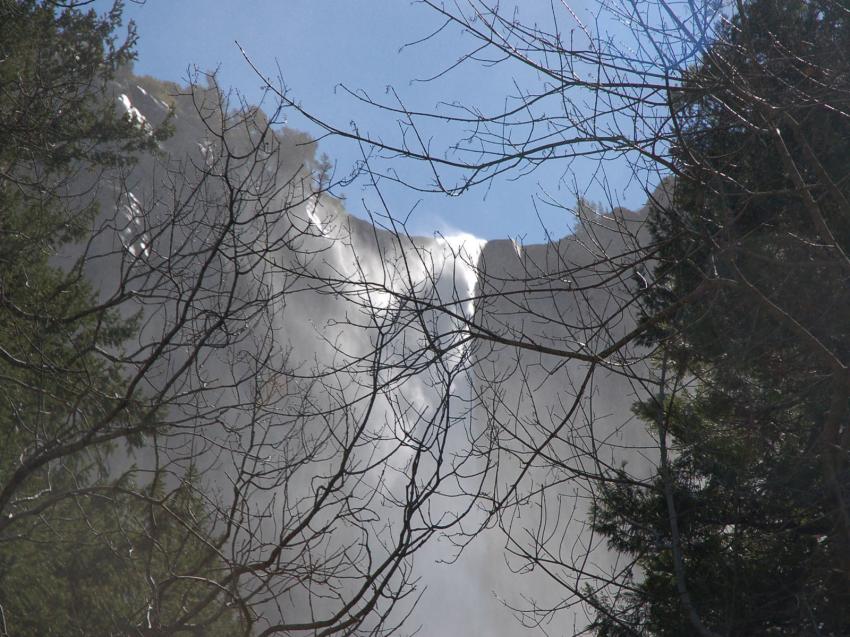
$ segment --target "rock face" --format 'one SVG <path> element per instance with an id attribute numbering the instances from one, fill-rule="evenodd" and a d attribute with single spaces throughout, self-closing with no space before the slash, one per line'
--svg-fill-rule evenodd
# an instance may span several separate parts
<path id="1" fill-rule="evenodd" d="M 514 635 L 520 629 L 493 591 L 518 608 L 534 597 L 544 606 L 560 605 L 569 594 L 539 570 L 521 579 L 512 574 L 543 558 L 544 539 L 567 566 L 585 562 L 589 577 L 602 576 L 615 566 L 586 529 L 597 474 L 626 462 L 639 474 L 651 467 L 640 451 L 649 443 L 643 427 L 628 416 L 645 369 L 639 351 L 622 346 L 594 359 L 634 328 L 633 290 L 641 274 L 635 255 L 645 234 L 642 214 L 618 211 L 606 216 L 588 212 L 573 235 L 546 245 L 522 246 L 510 241 L 481 241 L 469 236 L 413 237 L 396 234 L 346 213 L 343 203 L 324 192 L 314 144 L 301 133 L 271 126 L 262 112 L 233 116 L 216 87 L 184 89 L 124 72 L 112 86 L 116 107 L 148 131 L 168 122 L 174 129 L 157 156 L 142 157 L 132 170 L 79 178 L 77 196 L 97 196 L 103 210 L 90 244 L 58 257 L 71 262 L 85 253 L 88 274 L 106 299 L 123 298 L 126 313 L 141 311 L 144 319 L 134 346 L 138 366 L 163 341 L 171 348 L 145 377 L 149 389 L 172 399 L 171 421 L 187 433 L 170 443 L 174 466 L 199 427 L 190 414 L 203 413 L 205 476 L 215 489 L 234 483 L 233 451 L 261 432 L 249 454 L 277 470 L 256 478 L 242 503 L 258 515 L 252 538 L 236 535 L 233 551 L 260 556 L 271 550 L 283 527 L 306 515 L 347 436 L 358 430 L 362 441 L 352 451 L 359 474 L 349 493 L 369 506 L 377 521 L 342 523 L 322 549 L 368 546 L 380 557 L 382 542 L 399 527 L 415 466 L 419 489 L 429 489 L 429 476 L 442 480 L 419 515 L 422 525 L 443 524 L 465 514 L 464 527 L 448 525 L 448 535 L 475 530 L 495 501 L 504 507 L 497 519 L 512 540 L 491 529 L 467 546 L 454 565 L 436 563 L 457 557 L 458 549 L 435 538 L 414 556 L 419 591 L 428 586 L 408 625 L 426 635 Z M 307 592 L 291 581 L 287 601 L 268 601 L 266 611 L 294 622 L 306 611 Z M 198 328 L 227 314 L 231 326 L 199 357 L 192 359 Z M 560 635 L 583 623 L 583 611 L 568 610 L 555 621 Z M 310 613 L 333 612 L 333 599 L 316 602 Z M 330 523 L 336 510 L 328 508 L 318 517 Z M 556 574 L 576 578 L 569 568 L 556 567 Z M 469 513 L 474 494 L 484 495 Z"/>

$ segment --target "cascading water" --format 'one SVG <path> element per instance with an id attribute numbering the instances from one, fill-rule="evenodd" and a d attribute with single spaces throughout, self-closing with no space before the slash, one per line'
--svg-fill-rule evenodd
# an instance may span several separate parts
<path id="1" fill-rule="evenodd" d="M 263 514 L 244 550 L 260 553 L 282 533 L 279 529 L 305 513 L 331 479 L 336 453 L 350 453 L 351 495 L 369 503 L 320 548 L 330 553 L 370 542 L 370 560 L 381 560 L 383 542 L 399 530 L 412 498 L 429 494 L 411 525 L 440 527 L 455 543 L 429 535 L 412 557 L 423 595 L 402 635 L 422 625 L 421 635 L 469 634 L 514 635 L 519 627 L 493 592 L 517 606 L 532 598 L 556 607 L 561 594 L 546 575 L 517 579 L 513 572 L 528 565 L 528 555 L 509 539 L 506 546 L 515 557 L 503 559 L 504 537 L 489 530 L 467 545 L 467 535 L 483 525 L 495 501 L 506 507 L 500 523 L 521 535 L 531 528 L 530 545 L 545 541 L 585 561 L 597 576 L 616 567 L 586 529 L 590 483 L 582 478 L 596 461 L 640 465 L 645 438 L 641 426 L 625 427 L 635 390 L 615 368 L 588 381 L 588 365 L 541 352 L 539 346 L 591 352 L 602 340 L 624 333 L 631 323 L 627 302 L 619 297 L 626 275 L 588 274 L 588 268 L 601 254 L 627 251 L 622 238 L 640 236 L 640 218 L 623 213 L 606 227 L 579 230 L 575 236 L 544 246 L 522 246 L 510 241 L 487 242 L 462 233 L 424 238 L 381 229 L 347 214 L 338 200 L 311 189 L 310 149 L 281 135 L 262 160 L 245 161 L 237 174 L 248 197 L 230 212 L 251 218 L 234 246 L 235 254 L 261 244 L 267 252 L 250 280 L 273 298 L 263 322 L 275 341 L 266 360 L 250 372 L 252 349 L 207 360 L 203 375 L 211 381 L 234 373 L 255 374 L 260 397 L 254 426 L 224 427 L 230 445 L 242 446 L 262 426 L 261 441 L 249 449 L 257 466 L 280 467 L 286 478 L 256 483 L 251 507 Z M 168 258 L 163 243 L 142 215 L 171 215 L 161 182 L 168 173 L 148 158 L 103 199 L 116 207 L 115 235 L 132 259 Z M 165 155 L 196 176 L 220 176 L 222 148 L 211 141 L 203 103 L 194 95 L 176 101 L 175 135 L 161 145 Z M 127 76 L 115 88 L 120 108 L 141 125 L 162 121 L 164 102 Z M 299 591 L 296 576 L 286 603 L 266 604 L 270 611 L 300 619 L 308 591 Z M 226 486 L 234 471 L 220 455 L 209 479 Z M 569 629 L 585 620 L 582 610 L 568 609 L 556 619 Z M 311 528 L 332 524 L 343 502 L 311 520 Z M 196 208 L 202 216 L 222 193 L 197 189 L 205 195 Z M 224 391 L 216 408 L 238 422 L 246 416 L 227 413 L 226 404 L 240 402 Z M 103 290 L 110 287 L 109 267 L 89 273 Z M 153 336 L 162 326 L 151 317 L 144 328 Z M 477 338 L 483 334 L 500 334 L 504 342 Z M 254 318 L 245 320 L 246 331 L 261 324 Z M 590 291 L 592 276 L 606 281 Z M 620 313 L 619 323 L 598 319 Z M 615 365 L 631 366 L 627 353 Z M 583 326 L 605 324 L 605 333 Z M 346 553 L 340 561 L 363 559 Z M 239 142 L 251 146 L 251 133 Z M 356 432 L 357 444 L 345 447 Z M 310 611 L 320 614 L 322 601 Z"/>

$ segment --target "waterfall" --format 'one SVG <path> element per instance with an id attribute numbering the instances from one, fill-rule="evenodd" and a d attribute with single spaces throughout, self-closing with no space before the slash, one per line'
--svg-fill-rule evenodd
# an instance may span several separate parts
<path id="1" fill-rule="evenodd" d="M 198 271 L 189 246 L 205 247 L 202 220 L 218 207 L 232 215 L 239 230 L 227 247 L 241 272 L 239 299 L 262 293 L 272 300 L 259 312 L 245 312 L 243 332 L 230 335 L 230 344 L 205 356 L 187 389 L 221 387 L 215 398 L 192 404 L 217 423 L 214 435 L 205 433 L 207 479 L 220 490 L 239 479 L 236 449 L 258 467 L 245 508 L 260 521 L 233 537 L 233 551 L 261 555 L 270 550 L 286 525 L 304 515 L 326 487 L 339 453 L 350 452 L 350 495 L 367 506 L 351 514 L 342 501 L 321 511 L 309 528 L 333 525 L 335 515 L 350 515 L 318 547 L 347 567 L 364 558 L 351 551 L 369 545 L 372 560 L 381 560 L 403 519 L 412 492 L 430 493 L 427 505 L 416 511 L 413 524 L 441 526 L 411 557 L 421 599 L 402 635 L 422 625 L 421 635 L 470 634 L 515 635 L 519 625 L 498 597 L 515 607 L 528 605 L 530 597 L 551 608 L 563 603 L 565 594 L 539 569 L 519 577 L 530 566 L 526 552 L 553 545 L 565 562 L 584 559 L 589 574 L 604 577 L 618 567 L 586 526 L 594 462 L 629 463 L 639 475 L 652 467 L 640 453 L 648 438 L 629 415 L 636 391 L 621 372 L 639 364 L 640 354 L 626 352 L 590 379 L 588 363 L 568 360 L 540 349 L 592 352 L 634 324 L 625 290 L 630 268 L 615 259 L 598 269 L 610 255 L 628 253 L 642 232 L 642 216 L 621 211 L 579 227 L 574 235 L 546 245 L 521 246 L 510 240 L 487 242 L 464 233 L 419 237 L 383 228 L 347 213 L 343 202 L 321 191 L 312 175 L 314 144 L 293 130 L 274 132 L 260 124 L 224 133 L 217 92 L 212 87 L 173 98 L 175 134 L 161 144 L 162 157 L 142 157 L 136 169 L 99 182 L 102 208 L 116 213 L 101 224 L 110 230 L 89 246 L 89 275 L 108 298 L 120 284 L 137 284 L 127 272 L 158 259 L 154 277 L 137 282 L 142 290 L 160 280 L 180 290 L 180 279 Z M 165 117 L 166 97 L 127 73 L 114 87 L 119 107 L 142 126 L 157 126 Z M 182 305 L 138 301 L 145 317 L 139 348 L 151 347 Z M 293 577 L 286 602 L 266 603 L 267 611 L 299 619 L 311 593 Z M 227 165 L 242 197 L 234 208 L 222 184 L 224 154 L 259 146 L 264 150 Z M 579 626 L 587 617 L 578 605 L 557 615 L 558 634 Z M 215 297 L 198 299 L 198 316 L 216 316 Z M 471 542 L 466 534 L 496 523 L 517 533 L 510 539 L 490 527 Z M 163 378 L 183 360 L 177 348 L 161 371 Z M 252 414 L 242 412 L 248 385 L 255 389 Z M 223 264 L 213 272 L 225 285 L 234 279 Z M 167 252 L 174 243 L 187 247 L 181 261 Z M 495 501 L 505 505 L 502 517 L 487 518 Z M 163 232 L 178 217 L 185 234 Z M 303 560 L 295 544 L 280 559 Z M 319 613 L 335 601 L 329 595 L 310 610 Z M 480 337 L 488 333 L 502 335 L 504 343 Z M 257 130 L 271 137 L 260 143 Z M 347 447 L 356 431 L 358 444 Z"/>

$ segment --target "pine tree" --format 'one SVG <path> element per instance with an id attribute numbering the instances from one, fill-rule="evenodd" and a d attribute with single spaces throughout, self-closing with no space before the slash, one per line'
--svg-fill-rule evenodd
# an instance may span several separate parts
<path id="1" fill-rule="evenodd" d="M 221 593 L 213 584 L 223 568 L 196 476 L 188 474 L 178 486 L 168 486 L 156 471 L 143 482 L 131 471 L 117 477 L 109 462 L 116 450 L 141 446 L 158 427 L 155 419 L 134 412 L 133 400 L 127 401 L 125 373 L 117 359 L 103 353 L 116 352 L 138 328 L 138 321 L 102 304 L 83 272 L 83 262 L 60 268 L 54 257 L 67 245 L 86 240 L 98 211 L 96 204 L 66 197 L 66 187 L 79 171 L 95 172 L 132 162 L 139 152 L 152 151 L 166 130 L 143 130 L 118 112 L 104 92 L 115 71 L 133 59 L 134 29 L 120 43 L 115 36 L 122 19 L 120 2 L 106 16 L 34 0 L 0 2 L 0 292 L 0 634 L 21 636 L 158 634 L 166 629 L 190 634 L 229 635 L 240 633 L 240 619 L 227 604 L 212 604 L 178 623 L 192 605 Z M 90 444 L 92 437 L 114 429 L 136 432 L 97 444 Z M 91 423 L 107 421 L 95 432 Z"/>
<path id="2" fill-rule="evenodd" d="M 850 286 L 850 182 L 848 105 L 850 101 L 850 25 L 846 3 L 791 0 L 753 0 L 727 24 L 689 75 L 671 107 L 681 134 L 674 155 L 679 172 L 671 205 L 654 209 L 654 235 L 662 247 L 656 275 L 657 285 L 645 313 L 677 308 L 647 341 L 659 348 L 658 361 L 664 372 L 655 395 L 636 408 L 661 442 L 661 459 L 656 477 L 646 486 L 608 486 L 596 509 L 595 525 L 614 549 L 634 558 L 630 580 L 618 598 L 597 596 L 599 635 L 845 635 L 850 633 L 850 496 L 848 399 L 850 395 Z M 690 296 L 699 303 L 681 303 Z"/>

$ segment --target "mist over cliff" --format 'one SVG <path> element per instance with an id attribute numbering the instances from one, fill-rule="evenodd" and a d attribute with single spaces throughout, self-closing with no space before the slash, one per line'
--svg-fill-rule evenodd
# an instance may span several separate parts
<path id="1" fill-rule="evenodd" d="M 406 527 L 411 492 L 429 493 L 412 532 L 423 535 L 406 548 L 415 586 L 400 602 L 408 607 L 422 595 L 399 634 L 442 635 L 514 635 L 537 619 L 555 634 L 582 628 L 588 613 L 559 586 L 559 578 L 603 582 L 619 567 L 586 524 L 600 467 L 629 465 L 638 476 L 652 469 L 641 450 L 648 442 L 643 427 L 629 412 L 640 390 L 641 353 L 622 350 L 606 364 L 558 355 L 558 351 L 598 352 L 634 328 L 635 313 L 627 290 L 635 274 L 628 261 L 644 235 L 643 213 L 586 211 L 573 234 L 543 245 L 522 245 L 510 240 L 485 241 L 469 235 L 410 236 L 389 220 L 364 221 L 326 189 L 315 142 L 247 105 L 227 101 L 211 79 L 207 86 L 181 87 L 123 71 L 109 87 L 116 107 L 143 128 L 169 124 L 173 133 L 130 169 L 80 178 L 76 196 L 97 196 L 102 212 L 97 239 L 88 246 L 87 273 L 106 299 L 133 282 L 134 263 L 156 258 L 169 261 L 172 246 L 205 242 L 198 225 L 217 206 L 248 219 L 239 229 L 231 263 L 209 268 L 186 249 L 163 270 L 161 283 L 178 291 L 159 304 L 152 296 L 138 303 L 144 318 L 137 343 L 140 350 L 154 347 L 173 316 L 182 310 L 179 280 L 208 277 L 230 282 L 228 267 L 251 262 L 249 275 L 238 280 L 242 297 L 265 291 L 272 300 L 263 314 L 246 315 L 237 347 L 214 352 L 198 363 L 200 380 L 222 390 L 200 407 L 224 423 L 201 450 L 204 478 L 213 490 L 226 490 L 235 472 L 226 450 L 256 435 L 250 456 L 280 470 L 276 478 L 257 477 L 250 505 L 262 521 L 237 533 L 230 550 L 260 555 L 320 492 L 315 487 L 337 452 L 351 453 L 359 482 L 351 488 L 369 501 L 370 522 L 338 529 L 323 549 L 355 565 L 361 560 L 381 561 L 382 539 Z M 345 586 L 315 601 L 294 582 L 261 603 L 271 619 L 316 616 Z M 272 406 L 260 418 L 235 408 L 246 403 L 234 379 L 262 377 L 262 395 Z M 346 452 L 342 422 L 362 434 L 364 443 Z M 160 371 L 163 379 L 184 362 L 177 350 Z M 197 301 L 211 317 L 216 315 L 213 295 Z M 261 244 L 268 257 L 258 264 L 249 260 Z M 170 450 L 177 465 L 184 450 L 176 441 Z M 556 564 L 582 564 L 583 572 L 565 570 Z M 547 610 L 566 604 L 568 608 L 553 619 Z M 369 554 L 351 555 L 354 546 L 371 547 Z M 141 450 L 133 461 L 154 462 Z M 286 459 L 304 456 L 311 461 L 287 464 Z M 176 218 L 187 220 L 176 226 L 163 222 Z M 331 510 L 322 523 L 333 527 Z M 439 476 L 438 484 L 417 477 Z M 554 545 L 561 561 L 548 553 Z"/>

